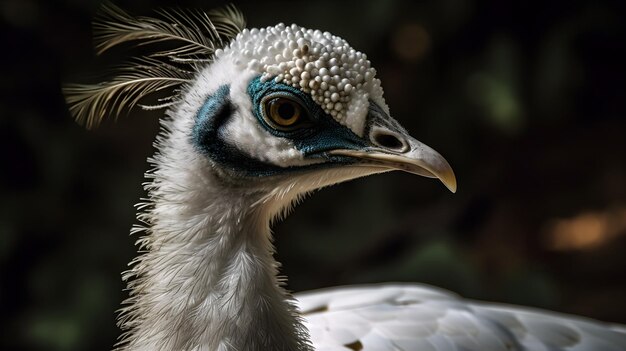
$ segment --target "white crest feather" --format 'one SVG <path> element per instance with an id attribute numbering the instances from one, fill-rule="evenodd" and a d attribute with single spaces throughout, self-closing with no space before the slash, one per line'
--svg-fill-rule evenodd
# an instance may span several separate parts
<path id="1" fill-rule="evenodd" d="M 242 14 L 232 5 L 208 12 L 196 10 L 161 10 L 156 12 L 159 18 L 145 17 L 133 17 L 114 5 L 105 4 L 100 15 L 94 22 L 95 44 L 97 55 L 101 54 L 115 46 L 130 42 L 140 45 L 145 45 L 168 42 L 168 49 L 160 48 L 145 56 L 134 60 L 113 70 L 115 77 L 108 81 L 96 84 L 69 84 L 64 87 L 64 93 L 71 112 L 77 121 L 89 129 L 97 127 L 105 117 L 111 115 L 118 116 L 123 109 L 129 109 L 138 104 L 142 98 L 157 91 L 168 90 L 173 93 L 154 105 L 140 105 L 147 109 L 163 108 L 176 103 L 177 91 L 186 83 L 190 82 L 201 63 L 210 62 L 216 49 L 222 48 L 245 27 L 245 21 Z"/>

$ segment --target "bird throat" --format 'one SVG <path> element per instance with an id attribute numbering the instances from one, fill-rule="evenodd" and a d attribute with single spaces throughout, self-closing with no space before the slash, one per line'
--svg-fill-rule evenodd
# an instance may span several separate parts
<path id="1" fill-rule="evenodd" d="M 141 254 L 133 263 L 132 269 L 124 275 L 130 291 L 130 296 L 121 311 L 119 325 L 125 332 L 118 346 L 121 350 L 309 350 L 307 331 L 300 323 L 290 297 L 281 286 L 277 276 L 279 264 L 274 260 L 268 218 L 257 205 L 259 199 L 253 194 L 221 187 L 216 177 L 198 171 L 197 167 L 211 167 L 202 161 L 190 162 L 168 153 L 167 140 L 162 139 L 160 147 L 163 151 L 155 156 L 154 180 L 147 188 L 151 197 L 150 209 L 138 218 L 146 223 L 147 235 L 139 240 Z"/>

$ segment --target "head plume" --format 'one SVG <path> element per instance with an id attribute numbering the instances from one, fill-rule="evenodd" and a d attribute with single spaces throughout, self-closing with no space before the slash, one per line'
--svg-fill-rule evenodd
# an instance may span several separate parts
<path id="1" fill-rule="evenodd" d="M 151 53 L 133 60 L 114 70 L 115 77 L 108 81 L 96 84 L 69 84 L 64 87 L 64 93 L 72 114 L 78 122 L 90 129 L 97 127 L 107 115 L 117 115 L 123 110 L 137 105 L 143 97 L 158 91 L 169 91 L 170 95 L 160 100 L 158 104 L 141 106 L 148 109 L 156 109 L 170 106 L 176 102 L 181 87 L 192 80 L 200 65 L 212 61 L 215 51 L 227 45 L 245 26 L 243 15 L 232 5 L 208 12 L 196 10 L 163 10 L 157 11 L 158 18 L 146 17 L 133 17 L 112 4 L 105 4 L 93 26 L 96 51 L 100 55 L 115 46 L 125 43 L 131 42 L 141 45 L 164 43 L 168 49 L 156 49 Z"/>

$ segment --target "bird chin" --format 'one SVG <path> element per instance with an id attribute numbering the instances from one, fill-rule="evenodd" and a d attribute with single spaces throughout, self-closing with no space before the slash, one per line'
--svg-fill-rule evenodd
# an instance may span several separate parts
<path id="1" fill-rule="evenodd" d="M 295 192 L 306 193 L 329 186 L 370 175 L 388 172 L 395 169 L 379 165 L 356 164 L 354 165 L 343 165 L 337 168 L 325 169 L 304 173 L 286 181 L 287 188 L 292 188 Z"/>
<path id="2" fill-rule="evenodd" d="M 288 214 L 295 204 L 309 193 L 322 188 L 365 176 L 393 171 L 394 169 L 387 167 L 376 165 L 357 164 L 353 165 L 343 165 L 336 168 L 315 170 L 301 173 L 296 175 L 292 174 L 288 177 L 281 179 L 272 186 L 269 191 L 256 205 L 262 206 L 271 218 L 281 218 Z"/>

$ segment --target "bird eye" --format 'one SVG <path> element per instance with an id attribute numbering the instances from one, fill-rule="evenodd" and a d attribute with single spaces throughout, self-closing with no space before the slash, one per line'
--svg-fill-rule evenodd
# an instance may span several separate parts
<path id="1" fill-rule="evenodd" d="M 278 129 L 289 129 L 297 125 L 303 115 L 302 106 L 296 101 L 283 97 L 276 97 L 268 100 L 265 104 L 265 112 L 266 120 L 274 127 Z"/>

